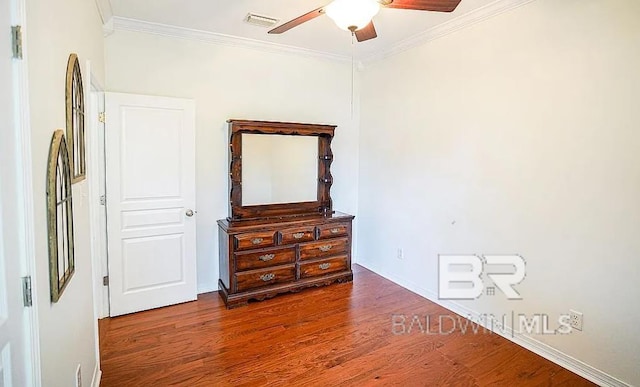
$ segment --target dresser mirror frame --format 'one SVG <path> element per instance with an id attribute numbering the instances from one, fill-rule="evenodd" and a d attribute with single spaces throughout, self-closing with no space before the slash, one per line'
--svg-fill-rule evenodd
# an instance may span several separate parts
<path id="1" fill-rule="evenodd" d="M 333 158 L 331 144 L 336 126 L 332 125 L 242 120 L 232 119 L 227 121 L 229 126 L 229 192 L 230 198 L 229 217 L 227 218 L 230 222 L 283 219 L 306 216 L 326 216 L 333 213 L 330 191 L 333 181 L 330 169 Z M 290 135 L 299 136 L 312 136 L 318 138 L 317 157 L 317 197 L 315 201 L 254 205 L 242 206 L 242 138 L 244 134 Z"/>

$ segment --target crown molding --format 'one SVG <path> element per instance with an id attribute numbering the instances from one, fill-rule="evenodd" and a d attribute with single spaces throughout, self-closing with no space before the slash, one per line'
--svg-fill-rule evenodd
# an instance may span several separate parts
<path id="1" fill-rule="evenodd" d="M 352 59 L 348 56 L 298 47 L 223 34 L 127 18 L 112 16 L 110 0 L 95 0 L 104 23 L 103 28 L 106 37 L 116 31 L 131 31 L 196 41 L 227 46 L 248 48 L 267 52 L 284 53 L 346 63 Z M 446 22 L 394 44 L 391 48 L 379 51 L 374 54 L 358 58 L 358 69 L 361 70 L 368 65 L 460 30 L 505 12 L 527 4 L 536 0 L 496 0 L 489 4 L 456 17 Z"/>
<path id="2" fill-rule="evenodd" d="M 111 0 L 95 0 L 96 5 L 103 24 L 107 24 L 112 19 L 114 15 L 113 14 L 112 7 L 110 1 Z"/>
<path id="3" fill-rule="evenodd" d="M 360 59 L 364 66 L 368 65 L 418 46 L 473 25 L 505 12 L 525 5 L 536 0 L 497 0 L 489 4 L 461 15 L 427 30 L 403 40 L 395 44 L 389 49 L 378 52 L 372 55 L 366 56 Z"/>
<path id="4" fill-rule="evenodd" d="M 131 31 L 151 34 L 174 38 L 184 39 L 226 46 L 248 48 L 268 52 L 281 53 L 285 53 L 314 58 L 347 63 L 351 61 L 351 57 L 320 51 L 263 41 L 217 33 L 174 26 L 133 19 L 118 17 L 112 17 L 111 22 L 110 31 Z"/>
<path id="5" fill-rule="evenodd" d="M 113 17 L 103 24 L 103 36 L 106 37 L 107 37 L 115 32 L 114 27 L 114 19 Z"/>

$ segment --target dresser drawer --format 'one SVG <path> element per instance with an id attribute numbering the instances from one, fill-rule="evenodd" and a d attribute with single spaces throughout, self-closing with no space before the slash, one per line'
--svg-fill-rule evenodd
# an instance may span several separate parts
<path id="1" fill-rule="evenodd" d="M 275 244 L 275 231 L 269 231 L 267 232 L 248 233 L 242 234 L 238 234 L 234 236 L 235 249 L 239 250 L 243 250 L 260 248 L 274 246 Z"/>
<path id="2" fill-rule="evenodd" d="M 347 238 L 338 238 L 336 239 L 326 240 L 300 245 L 300 260 L 305 260 L 317 258 L 326 257 L 347 253 L 349 244 Z"/>
<path id="3" fill-rule="evenodd" d="M 342 236 L 348 236 L 348 224 L 327 224 L 325 225 L 321 225 L 317 227 L 319 232 L 318 231 L 319 239 L 324 239 L 337 237 Z"/>
<path id="4" fill-rule="evenodd" d="M 255 270 L 237 273 L 235 274 L 237 287 L 237 291 L 239 292 L 262 287 L 280 283 L 292 282 L 295 278 L 295 265 L 280 266 L 261 270 Z"/>
<path id="5" fill-rule="evenodd" d="M 236 253 L 235 255 L 236 263 L 236 270 L 240 271 L 265 268 L 266 267 L 276 266 L 295 262 L 296 254 L 295 246 L 290 248 L 282 249 L 272 249 L 256 251 Z"/>
<path id="6" fill-rule="evenodd" d="M 280 231 L 282 245 L 293 244 L 302 242 L 313 241 L 315 238 L 315 226 L 305 226 L 307 227 L 302 227 L 286 229 Z"/>
<path id="7" fill-rule="evenodd" d="M 306 278 L 320 276 L 336 272 L 347 270 L 347 261 L 348 259 L 346 255 L 336 257 L 312 262 L 307 262 L 300 264 L 300 279 Z"/>

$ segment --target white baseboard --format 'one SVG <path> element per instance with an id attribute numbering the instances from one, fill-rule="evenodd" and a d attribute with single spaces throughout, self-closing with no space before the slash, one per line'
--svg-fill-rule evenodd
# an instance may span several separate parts
<path id="1" fill-rule="evenodd" d="M 218 290 L 217 283 L 215 284 L 204 284 L 200 285 L 200 283 L 197 288 L 197 293 L 200 294 L 219 291 Z"/>
<path id="2" fill-rule="evenodd" d="M 91 386 L 94 387 L 99 387 L 100 385 L 101 378 L 102 372 L 100 369 L 99 364 L 96 364 L 96 366 L 94 370 Z"/>
<path id="3" fill-rule="evenodd" d="M 370 262 L 363 262 L 361 259 L 358 264 L 395 283 L 449 310 L 466 318 L 470 317 L 477 323 L 487 329 L 491 330 L 512 342 L 543 357 L 548 360 L 565 368 L 579 375 L 592 382 L 602 386 L 630 387 L 630 385 L 565 353 L 528 335 L 515 331 L 508 327 L 502 330 L 496 330 L 486 324 L 480 313 L 456 302 L 448 300 L 440 300 L 435 292 L 424 288 L 410 281 L 392 274 L 378 267 Z"/>

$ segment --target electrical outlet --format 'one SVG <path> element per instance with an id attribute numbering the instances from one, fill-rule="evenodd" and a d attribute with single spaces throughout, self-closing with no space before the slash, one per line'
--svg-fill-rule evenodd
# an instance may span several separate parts
<path id="1" fill-rule="evenodd" d="M 399 248 L 397 250 L 397 259 L 402 260 L 403 258 L 403 249 Z"/>
<path id="2" fill-rule="evenodd" d="M 78 364 L 76 372 L 76 387 L 82 387 L 82 381 L 81 370 L 81 366 L 82 365 Z"/>
<path id="3" fill-rule="evenodd" d="M 581 331 L 583 330 L 583 314 L 580 312 L 572 310 L 570 310 L 570 326 L 575 329 Z"/>

